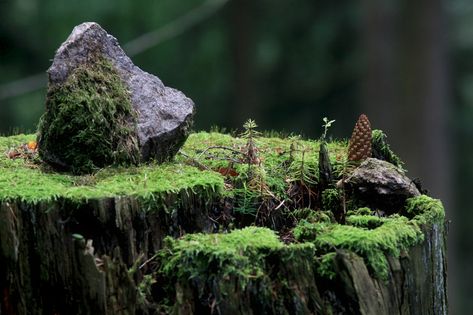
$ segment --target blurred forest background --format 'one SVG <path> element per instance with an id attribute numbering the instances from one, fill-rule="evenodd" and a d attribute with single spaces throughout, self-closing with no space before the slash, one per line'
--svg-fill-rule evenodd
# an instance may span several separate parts
<path id="1" fill-rule="evenodd" d="M 231 129 L 240 127 L 248 117 L 255 119 L 262 129 L 271 129 L 302 134 L 309 137 L 320 137 L 323 116 L 337 120 L 331 131 L 333 137 L 348 137 L 359 114 L 363 112 L 368 115 L 374 128 L 382 129 L 388 134 L 391 145 L 406 163 L 410 177 L 419 178 L 432 195 L 443 200 L 450 220 L 449 257 L 449 287 L 451 314 L 471 314 L 473 307 L 473 238 L 470 231 L 473 227 L 472 201 L 468 197 L 473 186 L 473 2 L 466 0 L 400 0 L 324 1 L 302 0 L 297 1 L 245 0 L 118 0 L 112 1 L 0 0 L 0 134 L 19 132 L 34 132 L 39 118 L 43 111 L 46 88 L 46 71 L 56 50 L 78 23 L 94 20 L 116 37 L 138 66 L 160 77 L 166 85 L 178 88 L 194 100 L 197 106 L 195 129 L 208 129 L 214 125 Z"/>

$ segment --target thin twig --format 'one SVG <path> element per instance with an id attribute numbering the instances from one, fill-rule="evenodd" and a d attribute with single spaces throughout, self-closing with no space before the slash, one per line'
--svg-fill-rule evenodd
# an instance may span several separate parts
<path id="1" fill-rule="evenodd" d="M 199 157 L 200 157 L 206 153 L 206 152 L 210 150 L 217 149 L 227 150 L 233 152 L 233 153 L 245 156 L 246 155 L 242 152 L 232 148 L 224 146 L 211 146 L 207 148 L 206 149 L 199 153 Z"/>
<path id="2" fill-rule="evenodd" d="M 277 210 L 282 206 L 283 206 L 286 200 L 282 200 L 284 201 L 280 202 L 280 204 L 275 208 L 273 209 Z"/>
<path id="3" fill-rule="evenodd" d="M 148 259 L 139 266 L 139 270 L 140 270 L 146 265 L 153 260 L 157 258 L 158 254 L 153 255 L 151 258 Z"/>
<path id="4" fill-rule="evenodd" d="M 198 168 L 201 170 L 209 170 L 209 168 L 201 163 L 195 159 L 186 154 L 184 151 L 180 150 L 177 152 L 182 155 L 187 159 L 188 159 L 190 163 L 187 163 Z"/>
<path id="5" fill-rule="evenodd" d="M 242 163 L 242 161 L 234 158 L 228 157 L 221 157 L 214 155 L 207 155 L 206 158 L 213 160 L 224 161 L 228 161 L 234 163 Z"/>

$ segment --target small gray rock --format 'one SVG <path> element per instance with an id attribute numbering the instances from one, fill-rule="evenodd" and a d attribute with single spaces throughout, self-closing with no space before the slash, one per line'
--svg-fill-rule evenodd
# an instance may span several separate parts
<path id="1" fill-rule="evenodd" d="M 370 206 L 384 211 L 387 213 L 392 213 L 397 212 L 402 209 L 407 198 L 418 196 L 421 194 L 416 186 L 403 172 L 403 171 L 391 163 L 373 158 L 368 158 L 357 168 L 353 172 L 345 181 L 345 187 L 352 191 L 355 195 Z"/>
<path id="2" fill-rule="evenodd" d="M 179 91 L 165 86 L 159 78 L 146 72 L 135 66 L 119 45 L 117 39 L 110 35 L 96 23 L 88 22 L 76 26 L 68 38 L 57 51 L 52 64 L 48 71 L 50 88 L 64 83 L 74 69 L 91 61 L 92 56 L 97 55 L 110 61 L 130 93 L 131 103 L 137 114 L 136 121 L 136 136 L 142 161 L 153 159 L 162 162 L 171 159 L 177 152 L 186 140 L 193 122 L 195 107 L 192 100 Z"/>

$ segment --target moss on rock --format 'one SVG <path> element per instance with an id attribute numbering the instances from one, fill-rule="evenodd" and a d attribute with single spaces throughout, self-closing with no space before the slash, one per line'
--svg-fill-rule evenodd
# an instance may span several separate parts
<path id="1" fill-rule="evenodd" d="M 372 145 L 373 157 L 379 159 L 384 160 L 402 169 L 403 163 L 399 157 L 392 151 L 389 145 L 386 141 L 387 135 L 381 130 L 376 129 L 372 131 Z"/>
<path id="2" fill-rule="evenodd" d="M 96 57 L 75 68 L 64 83 L 50 86 L 48 92 L 46 103 L 46 111 L 40 121 L 38 138 L 40 158 L 57 168 L 69 171 L 78 174 L 89 173 L 108 165 L 125 165 L 136 164 L 141 160 L 135 128 L 135 115 L 128 92 L 110 61 L 100 57 Z"/>

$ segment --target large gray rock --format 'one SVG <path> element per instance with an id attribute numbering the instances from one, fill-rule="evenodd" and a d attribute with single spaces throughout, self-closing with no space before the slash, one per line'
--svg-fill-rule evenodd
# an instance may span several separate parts
<path id="1" fill-rule="evenodd" d="M 94 61 L 98 56 L 107 60 L 111 63 L 129 92 L 132 106 L 138 115 L 134 121 L 140 154 L 140 160 L 145 161 L 151 159 L 155 159 L 160 162 L 168 160 L 174 156 L 187 138 L 192 123 L 195 109 L 193 101 L 177 90 L 165 86 L 159 78 L 146 72 L 135 66 L 119 45 L 117 39 L 110 35 L 96 23 L 88 22 L 76 26 L 70 35 L 57 51 L 52 64 L 48 71 L 49 79 L 49 89 L 53 90 L 54 86 L 63 84 L 77 67 Z"/>
<path id="2" fill-rule="evenodd" d="M 368 158 L 357 168 L 353 172 L 345 181 L 345 186 L 361 200 L 372 207 L 385 211 L 387 213 L 392 213 L 401 211 L 407 198 L 419 196 L 420 192 L 416 187 L 415 183 L 406 176 L 401 169 L 390 163 L 385 161 L 372 158 Z"/>

